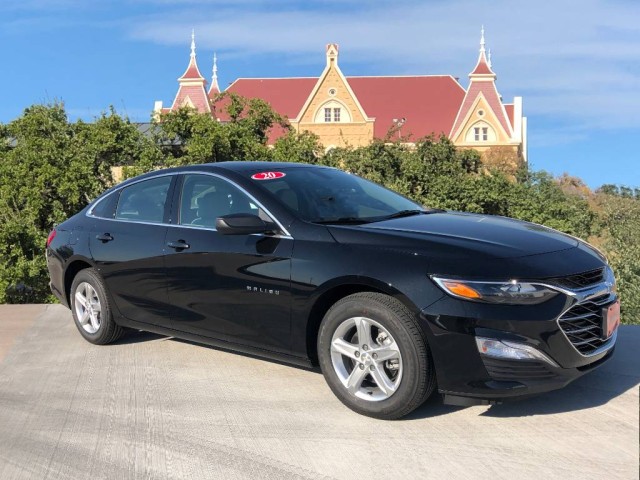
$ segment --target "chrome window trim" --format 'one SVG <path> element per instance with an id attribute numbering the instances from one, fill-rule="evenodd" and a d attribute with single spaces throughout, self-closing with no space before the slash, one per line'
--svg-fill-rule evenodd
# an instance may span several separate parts
<path id="1" fill-rule="evenodd" d="M 267 208 L 245 189 L 232 180 L 217 173 L 201 171 L 187 171 L 173 172 L 160 174 L 147 178 L 137 180 L 118 187 L 113 191 L 101 198 L 97 200 L 85 214 L 88 217 L 94 218 L 102 220 L 147 225 L 154 225 L 159 226 L 185 228 L 201 230 L 216 231 L 215 227 L 188 225 L 169 223 L 148 222 L 125 219 L 108 218 L 98 217 L 91 214 L 96 206 L 107 198 L 123 189 L 141 182 L 167 176 L 190 175 L 207 175 L 216 177 L 231 184 L 247 196 L 260 208 L 267 214 L 283 233 L 274 235 L 256 234 L 251 235 L 266 236 L 272 238 L 293 239 L 290 233 L 274 215 Z"/>

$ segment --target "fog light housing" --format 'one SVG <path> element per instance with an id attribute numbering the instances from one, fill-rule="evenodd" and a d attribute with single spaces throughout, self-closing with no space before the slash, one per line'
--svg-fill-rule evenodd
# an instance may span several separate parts
<path id="1" fill-rule="evenodd" d="M 529 345 L 505 340 L 500 340 L 483 337 L 476 337 L 476 344 L 480 354 L 489 357 L 494 358 L 516 360 L 539 360 L 549 364 L 555 367 L 559 367 L 558 364 L 541 351 Z"/>

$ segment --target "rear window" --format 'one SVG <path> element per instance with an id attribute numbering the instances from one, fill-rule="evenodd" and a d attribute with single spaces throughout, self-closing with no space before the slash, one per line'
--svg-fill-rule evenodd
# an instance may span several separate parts
<path id="1" fill-rule="evenodd" d="M 118 192 L 114 192 L 101 199 L 93 206 L 89 212 L 89 214 L 95 217 L 102 218 L 107 218 L 111 219 L 114 218 L 115 212 L 115 208 L 118 197 Z"/>

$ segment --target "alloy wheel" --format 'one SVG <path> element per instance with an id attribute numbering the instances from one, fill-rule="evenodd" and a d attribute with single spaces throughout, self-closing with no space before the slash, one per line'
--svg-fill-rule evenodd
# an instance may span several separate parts
<path id="1" fill-rule="evenodd" d="M 380 401 L 391 397 L 399 387 L 402 377 L 402 357 L 398 345 L 387 329 L 377 322 L 367 317 L 353 317 L 343 321 L 334 332 L 330 346 L 332 364 L 336 374 L 343 385 L 349 393 L 361 399 L 369 401 Z"/>
<path id="2" fill-rule="evenodd" d="M 94 334 L 99 330 L 101 323 L 101 319 L 102 309 L 99 297 L 95 289 L 88 282 L 82 282 L 77 286 L 75 293 L 75 311 L 77 320 L 85 331 L 90 334 Z"/>

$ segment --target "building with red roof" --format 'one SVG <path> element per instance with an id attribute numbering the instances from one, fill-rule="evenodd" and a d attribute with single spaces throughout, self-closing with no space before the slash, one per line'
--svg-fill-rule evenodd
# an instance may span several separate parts
<path id="1" fill-rule="evenodd" d="M 338 64 L 339 48 L 337 44 L 329 44 L 326 48 L 326 65 L 319 77 L 277 78 L 238 78 L 225 90 L 248 98 L 260 98 L 270 104 L 272 108 L 287 119 L 296 131 L 309 131 L 317 134 L 325 148 L 366 145 L 374 139 L 400 140 L 410 143 L 429 135 L 446 135 L 458 146 L 475 149 L 484 152 L 494 147 L 507 148 L 515 152 L 526 161 L 526 118 L 522 116 L 522 97 L 515 97 L 512 104 L 504 104 L 496 86 L 496 75 L 492 69 L 490 52 L 485 51 L 484 28 L 481 35 L 479 56 L 475 67 L 469 75 L 470 81 L 466 89 L 452 75 L 372 76 L 344 76 Z M 195 44 L 192 37 L 191 59 L 185 74 L 178 79 L 179 88 L 171 108 L 162 108 L 162 102 L 156 102 L 155 112 L 168 112 L 187 105 L 201 112 L 210 113 L 223 122 L 228 120 L 223 109 L 210 107 L 221 92 L 217 80 L 217 64 L 215 56 L 211 86 L 207 93 L 196 63 Z M 272 143 L 285 132 L 274 127 L 268 140 Z"/>

